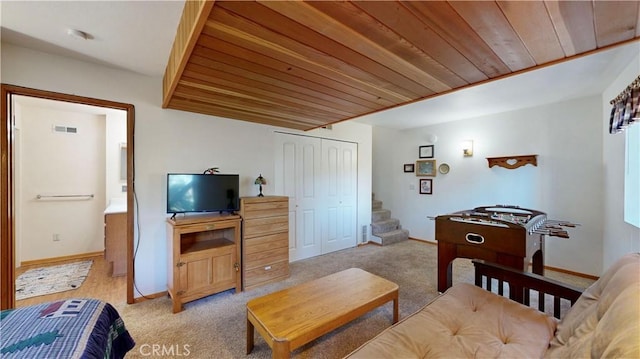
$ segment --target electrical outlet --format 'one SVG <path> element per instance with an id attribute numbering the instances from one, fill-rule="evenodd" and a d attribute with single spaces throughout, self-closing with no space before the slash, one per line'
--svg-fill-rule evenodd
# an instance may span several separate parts
<path id="1" fill-rule="evenodd" d="M 53 241 L 60 241 L 61 239 L 60 240 L 60 235 L 58 234 L 53 234 Z"/>

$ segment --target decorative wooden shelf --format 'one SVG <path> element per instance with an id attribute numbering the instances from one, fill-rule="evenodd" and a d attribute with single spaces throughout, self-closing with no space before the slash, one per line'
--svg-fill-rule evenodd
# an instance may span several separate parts
<path id="1" fill-rule="evenodd" d="M 532 164 L 533 166 L 537 166 L 537 155 L 523 155 L 519 156 L 515 156 L 493 157 L 487 157 L 489 169 L 494 166 L 498 166 L 503 167 L 509 169 L 515 169 L 519 167 L 523 166 L 527 164 Z"/>

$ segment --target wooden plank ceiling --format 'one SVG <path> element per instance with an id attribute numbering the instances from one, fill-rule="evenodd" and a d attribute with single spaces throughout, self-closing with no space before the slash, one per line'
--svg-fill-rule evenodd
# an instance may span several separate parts
<path id="1" fill-rule="evenodd" d="M 640 38 L 640 2 L 634 1 L 349 1 L 345 2 L 241 1 L 187 1 L 164 78 L 163 107 L 295 129 L 308 130 L 427 98 L 603 49 Z"/>

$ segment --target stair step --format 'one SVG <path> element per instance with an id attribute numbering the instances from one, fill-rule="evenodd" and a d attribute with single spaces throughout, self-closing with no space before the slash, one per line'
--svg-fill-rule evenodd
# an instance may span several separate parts
<path id="1" fill-rule="evenodd" d="M 391 218 L 386 220 L 371 223 L 372 230 L 372 234 L 375 235 L 379 233 L 383 233 L 401 229 L 400 222 L 398 219 Z"/>
<path id="2" fill-rule="evenodd" d="M 383 209 L 379 209 L 381 210 L 372 210 L 372 222 L 378 222 L 386 220 L 391 218 L 391 213 L 389 210 Z"/>
<path id="3" fill-rule="evenodd" d="M 409 236 L 409 231 L 404 229 L 400 229 L 394 231 L 383 233 L 376 234 L 376 237 L 379 237 L 383 246 L 397 243 L 403 241 L 408 240 Z"/>
<path id="4" fill-rule="evenodd" d="M 383 202 L 379 200 L 372 200 L 372 210 L 377 210 L 382 209 L 382 206 Z"/>

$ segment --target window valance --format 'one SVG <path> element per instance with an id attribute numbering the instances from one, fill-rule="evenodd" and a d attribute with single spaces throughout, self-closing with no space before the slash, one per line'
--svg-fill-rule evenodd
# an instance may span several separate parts
<path id="1" fill-rule="evenodd" d="M 629 86 L 614 99 L 609 102 L 612 106 L 609 123 L 609 132 L 613 134 L 621 132 L 629 125 L 635 122 L 640 122 L 640 76 L 638 76 Z"/>

